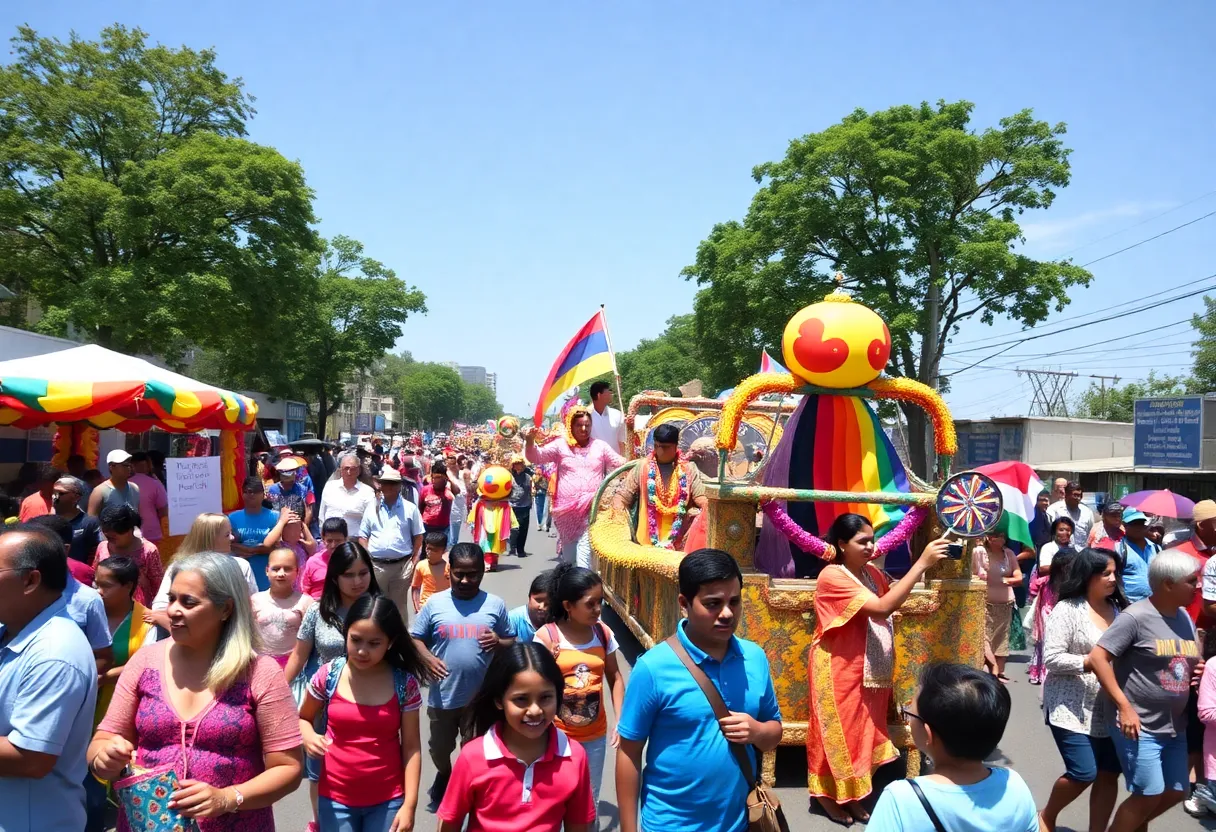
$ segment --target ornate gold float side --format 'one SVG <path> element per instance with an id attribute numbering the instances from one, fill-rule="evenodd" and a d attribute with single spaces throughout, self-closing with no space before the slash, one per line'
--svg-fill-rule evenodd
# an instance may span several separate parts
<path id="1" fill-rule="evenodd" d="M 909 491 L 835 491 L 810 488 L 781 488 L 730 480 L 726 475 L 729 455 L 744 417 L 769 404 L 771 413 L 782 406 L 754 401 L 764 394 L 890 399 L 916 403 L 929 413 L 935 429 L 935 444 L 941 475 L 946 478 L 957 443 L 950 414 L 935 390 L 908 379 L 859 378 L 856 363 L 840 368 L 853 382 L 845 386 L 811 372 L 799 372 L 798 354 L 791 354 L 787 327 L 786 362 L 797 375 L 763 374 L 744 380 L 721 406 L 716 439 L 719 456 L 718 480 L 708 482 L 707 544 L 731 553 L 744 572 L 743 615 L 738 634 L 765 647 L 784 721 L 782 745 L 806 744 L 808 701 L 807 658 L 815 628 L 814 579 L 775 578 L 755 568 L 757 513 L 769 501 L 887 505 L 904 509 L 934 507 L 939 491 L 908 475 Z M 982 667 L 986 587 L 970 578 L 968 557 L 958 561 L 945 561 L 932 569 L 895 618 L 895 679 L 890 731 L 894 743 L 906 750 L 909 777 L 919 772 L 920 760 L 897 708 L 911 700 L 921 668 L 931 661 L 955 661 Z M 673 633 L 679 617 L 676 578 L 681 553 L 640 545 L 632 540 L 630 517 L 618 511 L 593 511 L 589 534 L 610 606 L 647 650 Z M 694 407 L 708 400 L 688 401 L 646 394 L 632 402 L 627 418 L 631 436 L 640 436 L 631 423 L 639 405 Z M 842 301 L 831 295 L 829 301 L 801 310 L 789 326 L 804 325 L 808 311 Z M 764 757 L 764 780 L 774 782 L 775 752 Z M 629 463 L 610 476 L 601 489 L 601 496 L 615 488 L 615 480 L 634 463 Z M 931 520 L 920 529 L 914 545 L 937 533 Z M 889 336 L 879 320 L 889 350 Z"/>

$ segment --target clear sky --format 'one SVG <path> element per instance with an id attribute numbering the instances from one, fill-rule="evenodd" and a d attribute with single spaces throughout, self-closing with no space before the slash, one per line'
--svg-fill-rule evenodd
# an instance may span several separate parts
<path id="1" fill-rule="evenodd" d="M 45 34 L 94 36 L 114 21 L 146 29 L 154 42 L 216 48 L 223 70 L 242 77 L 257 100 L 250 137 L 300 161 L 316 194 L 322 234 L 349 234 L 427 295 L 429 315 L 410 319 L 399 345 L 421 359 L 483 365 L 498 374 L 500 399 L 510 411 L 528 412 L 558 349 L 603 302 L 618 351 L 659 332 L 668 316 L 690 311 L 695 287 L 678 275 L 714 222 L 742 217 L 755 190 L 751 166 L 782 157 L 789 139 L 827 127 L 851 111 L 938 99 L 974 101 L 979 128 L 1027 106 L 1048 122 L 1067 122 L 1074 180 L 1049 211 L 1024 217 L 1030 253 L 1085 263 L 1216 209 L 1216 172 L 1213 168 L 1214 7 L 1208 2 L 1024 2 L 1011 6 L 978 3 L 646 2 L 587 3 L 489 2 L 120 2 L 13 0 L 0 5 L 0 30 L 26 22 Z M 1184 328 L 1168 329 L 1106 345 L 1105 341 L 1186 318 L 1201 305 L 1196 298 L 1017 347 L 992 363 L 1137 377 L 1189 367 Z M 1216 274 L 1214 217 L 1091 266 L 1096 278 L 1059 321 Z M 948 400 L 958 418 L 1027 412 L 1026 380 L 1007 369 L 958 375 Z M 1017 330 L 1007 322 L 969 327 L 957 341 L 985 339 Z M 987 352 L 960 352 L 942 371 L 962 368 Z"/>

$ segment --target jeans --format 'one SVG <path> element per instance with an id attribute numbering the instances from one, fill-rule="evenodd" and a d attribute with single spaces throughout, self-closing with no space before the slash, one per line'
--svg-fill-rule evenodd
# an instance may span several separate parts
<path id="1" fill-rule="evenodd" d="M 526 552 L 525 545 L 529 530 L 531 511 L 531 506 L 522 507 L 511 506 L 518 526 L 511 530 L 510 541 L 510 551 L 517 554 Z"/>
<path id="2" fill-rule="evenodd" d="M 1188 785 L 1188 773 L 1186 739 L 1185 735 L 1172 736 L 1151 734 L 1141 729 L 1138 740 L 1126 739 L 1121 731 L 1112 728 L 1111 739 L 1114 743 L 1129 793 L 1151 796 L 1159 795 L 1167 791 L 1185 792 Z"/>
<path id="3" fill-rule="evenodd" d="M 595 740 L 584 740 L 582 744 L 587 756 L 594 801 L 598 813 L 599 798 L 607 748 L 607 735 Z"/>
<path id="4" fill-rule="evenodd" d="M 91 772 L 86 771 L 84 783 L 86 816 L 85 832 L 103 832 L 106 827 L 107 797 L 107 786 L 96 779 Z"/>
<path id="5" fill-rule="evenodd" d="M 534 497 L 538 530 L 538 532 L 546 520 L 546 510 L 548 495 L 547 493 L 536 493 Z"/>
<path id="6" fill-rule="evenodd" d="M 318 819 L 320 832 L 388 832 L 394 817 L 403 804 L 403 797 L 397 797 L 383 803 L 365 807 L 348 807 L 323 796 L 318 799 Z"/>
<path id="7" fill-rule="evenodd" d="M 452 513 L 450 523 L 448 534 L 448 544 L 449 548 L 460 541 L 461 530 L 466 518 L 457 514 L 468 514 L 464 512 L 459 513 L 454 510 Z"/>

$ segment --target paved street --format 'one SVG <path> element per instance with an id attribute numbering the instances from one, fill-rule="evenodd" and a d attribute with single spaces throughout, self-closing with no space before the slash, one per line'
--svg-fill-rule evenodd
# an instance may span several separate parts
<path id="1" fill-rule="evenodd" d="M 1015 768 L 1029 784 L 1040 807 L 1045 803 L 1055 779 L 1062 772 L 1061 761 L 1039 711 L 1038 690 L 1026 681 L 1024 659 L 1013 658 L 1009 666 L 1014 709 L 1010 725 L 995 762 Z M 805 785 L 805 756 L 800 748 L 783 748 L 778 756 L 778 791 L 793 832 L 824 832 L 841 829 L 820 814 L 808 815 Z M 526 559 L 504 558 L 498 573 L 487 575 L 483 588 L 504 598 L 509 608 L 524 602 L 531 579 L 540 571 L 553 565 L 553 539 L 531 530 L 528 547 L 533 556 Z M 306 785 L 276 806 L 276 825 L 280 832 L 301 832 L 310 818 Z M 600 804 L 600 829 L 607 832 L 618 828 L 611 760 L 606 764 Z M 1216 829 L 1216 817 L 1202 823 L 1186 816 L 1179 806 L 1152 826 L 1158 830 Z M 1059 829 L 1082 832 L 1088 828 L 1087 800 L 1084 796 L 1063 812 Z M 609 615 L 609 621 L 621 643 L 626 668 L 641 649 L 626 630 Z M 423 761 L 422 786 L 424 792 L 435 774 L 426 752 L 427 720 L 422 720 Z M 432 832 L 438 828 L 434 817 L 424 811 L 424 806 L 418 810 L 416 829 L 420 832 Z"/>

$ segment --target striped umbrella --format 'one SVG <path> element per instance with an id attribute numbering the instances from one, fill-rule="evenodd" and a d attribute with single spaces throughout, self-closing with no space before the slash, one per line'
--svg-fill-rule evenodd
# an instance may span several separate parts
<path id="1" fill-rule="evenodd" d="M 1126 507 L 1133 507 L 1147 514 L 1178 519 L 1191 519 L 1194 502 L 1188 498 L 1178 495 L 1167 489 L 1162 490 L 1146 490 L 1133 493 L 1118 499 L 1119 503 Z"/>

